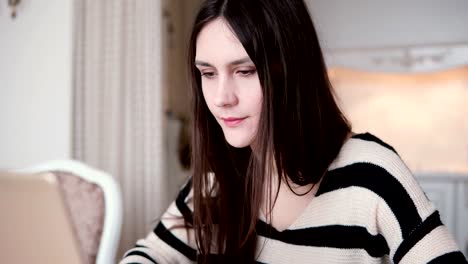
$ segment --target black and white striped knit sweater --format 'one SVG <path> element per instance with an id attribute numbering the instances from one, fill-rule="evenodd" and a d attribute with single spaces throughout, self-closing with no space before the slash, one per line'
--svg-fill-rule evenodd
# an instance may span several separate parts
<path id="1" fill-rule="evenodd" d="M 283 231 L 270 230 L 270 226 L 261 220 L 257 224 L 259 263 L 408 263 L 412 264 L 427 263 L 467 263 L 447 228 L 441 223 L 438 211 L 425 195 L 407 167 L 402 161 L 393 148 L 372 135 L 367 133 L 355 135 L 344 144 L 339 154 L 322 180 L 315 196 L 302 214 L 290 227 Z M 171 226 L 184 224 L 182 220 L 173 216 L 190 218 L 193 210 L 191 184 L 189 183 L 181 191 L 177 199 L 167 210 L 161 221 L 147 237 L 137 242 L 136 247 L 127 251 L 121 263 L 196 263 L 196 249 L 193 231 Z"/>

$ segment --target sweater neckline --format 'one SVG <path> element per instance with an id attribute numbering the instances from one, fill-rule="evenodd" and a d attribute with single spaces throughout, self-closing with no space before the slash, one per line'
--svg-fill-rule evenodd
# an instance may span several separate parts
<path id="1" fill-rule="evenodd" d="M 304 209 L 294 221 L 284 229 L 283 230 L 279 230 L 273 226 L 269 223 L 267 223 L 265 217 L 261 214 L 260 213 L 259 217 L 257 221 L 257 224 L 260 228 L 267 229 L 274 233 L 281 234 L 285 232 L 287 232 L 291 230 L 296 226 L 298 222 L 302 220 L 310 209 L 310 208 L 314 202 L 316 196 L 314 193 L 314 198 L 310 201 Z M 346 139 L 341 148 L 342 148 L 352 139 L 356 139 L 364 137 L 374 137 L 373 135 L 367 132 L 363 133 L 354 133 L 347 139 Z M 320 188 L 320 185 L 322 181 L 327 175 L 329 171 L 334 170 L 329 168 L 325 174 L 320 180 L 313 188 L 316 189 L 315 193 L 317 193 Z"/>

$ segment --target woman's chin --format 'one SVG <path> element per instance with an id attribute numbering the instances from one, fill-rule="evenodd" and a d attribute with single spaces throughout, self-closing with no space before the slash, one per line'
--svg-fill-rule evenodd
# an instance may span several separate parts
<path id="1" fill-rule="evenodd" d="M 229 145 L 235 148 L 244 148 L 248 146 L 250 146 L 250 144 L 239 143 L 235 142 L 231 143 L 230 141 L 227 141 Z"/>
<path id="2" fill-rule="evenodd" d="M 252 140 L 249 138 L 250 139 L 244 138 L 235 138 L 225 137 L 226 140 L 229 145 L 235 148 L 242 148 L 249 147 L 251 144 Z"/>

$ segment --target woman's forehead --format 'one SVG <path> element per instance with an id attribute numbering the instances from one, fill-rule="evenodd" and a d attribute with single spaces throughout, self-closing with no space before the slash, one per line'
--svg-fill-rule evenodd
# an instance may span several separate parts
<path id="1" fill-rule="evenodd" d="M 244 48 L 228 24 L 222 18 L 218 18 L 205 25 L 198 35 L 196 43 L 196 61 L 211 63 L 244 60 L 248 55 Z"/>

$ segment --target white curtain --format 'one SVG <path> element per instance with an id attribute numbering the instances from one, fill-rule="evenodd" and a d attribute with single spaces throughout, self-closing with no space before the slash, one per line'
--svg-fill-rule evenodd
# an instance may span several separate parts
<path id="1" fill-rule="evenodd" d="M 111 173 L 120 183 L 123 195 L 124 213 L 122 236 L 118 257 L 136 242 L 137 238 L 144 236 L 153 227 L 154 223 L 168 204 L 165 174 L 164 135 L 161 54 L 162 47 L 161 18 L 161 0 L 140 0 L 136 1 L 108 0 L 74 0 L 73 90 L 73 157 L 86 163 Z"/>

